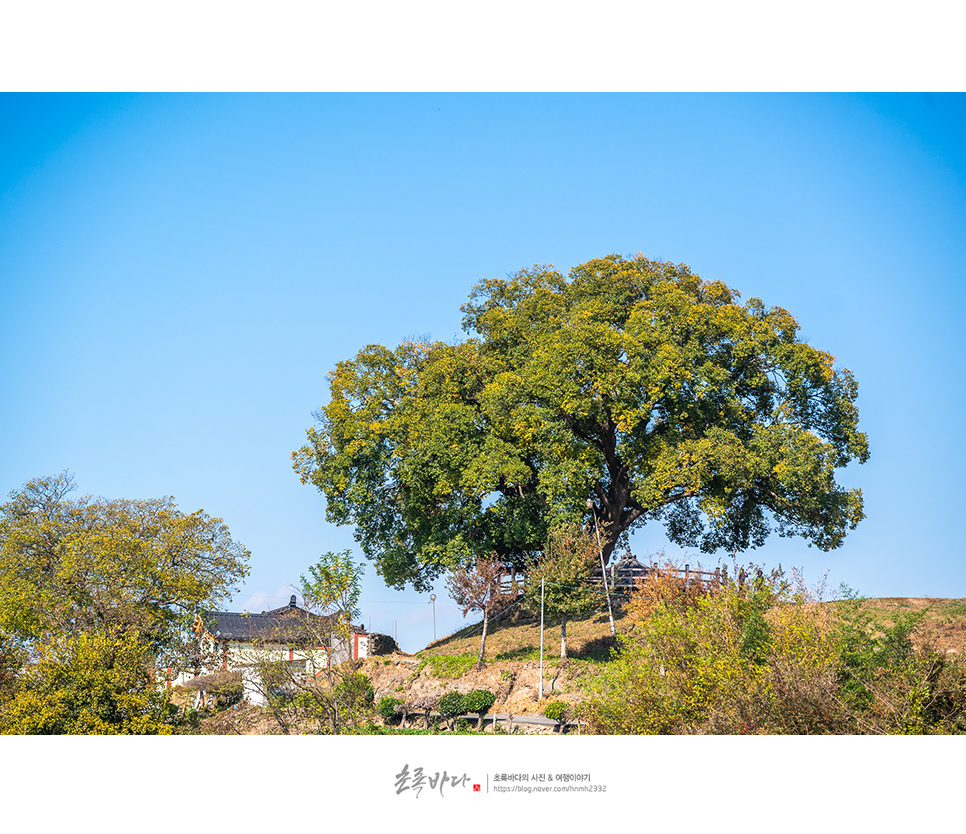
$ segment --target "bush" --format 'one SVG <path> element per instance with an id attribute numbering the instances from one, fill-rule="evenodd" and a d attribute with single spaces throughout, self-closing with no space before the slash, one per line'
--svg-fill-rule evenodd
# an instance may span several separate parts
<path id="1" fill-rule="evenodd" d="M 443 695 L 439 700 L 436 706 L 437 710 L 441 716 L 447 719 L 455 718 L 466 712 L 464 695 L 456 691 L 452 691 Z"/>
<path id="2" fill-rule="evenodd" d="M 838 629 L 840 663 L 837 680 L 843 703 L 863 732 L 899 734 L 950 733 L 966 731 L 966 670 L 958 659 L 951 660 L 928 643 L 917 648 L 912 641 L 912 635 L 922 621 L 924 613 L 898 616 L 890 627 L 880 627 L 863 609 L 847 588 L 847 595 Z"/>
<path id="3" fill-rule="evenodd" d="M 374 689 L 368 677 L 361 673 L 346 674 L 337 684 L 334 691 L 336 701 L 345 716 L 351 720 L 366 715 L 372 711 L 374 700 Z"/>
<path id="4" fill-rule="evenodd" d="M 385 720 L 388 721 L 395 717 L 397 705 L 403 703 L 400 699 L 390 696 L 384 696 L 379 701 L 376 707 L 376 713 Z"/>
<path id="5" fill-rule="evenodd" d="M 443 695 L 437 703 L 436 708 L 441 717 L 445 719 L 450 730 L 453 730 L 453 721 L 466 712 L 465 707 L 464 696 L 460 693 L 456 691 L 451 691 Z"/>
<path id="6" fill-rule="evenodd" d="M 549 703 L 544 710 L 545 717 L 555 721 L 562 721 L 567 711 L 568 705 L 566 702 L 560 700 L 556 700 Z"/>
<path id="7" fill-rule="evenodd" d="M 833 684 L 837 665 L 835 640 L 828 618 L 807 602 L 803 589 L 794 597 L 780 570 L 769 575 L 750 569 L 756 580 L 744 584 L 732 583 L 715 590 L 686 588 L 663 577 L 633 594 L 628 609 L 637 616 L 634 633 L 621 639 L 621 651 L 593 684 L 594 694 L 581 711 L 592 731 L 600 733 L 789 733 L 848 732 L 848 723 L 837 705 Z"/>
<path id="8" fill-rule="evenodd" d="M 495 703 L 496 698 L 495 694 L 488 690 L 484 689 L 476 689 L 468 693 L 464 698 L 464 708 L 466 712 L 478 714 L 477 729 L 480 730 L 482 726 L 483 717 Z"/>
<path id="9" fill-rule="evenodd" d="M 900 617 L 889 627 L 880 627 L 853 601 L 833 608 L 817 605 L 798 578 L 793 591 L 778 570 L 769 577 L 755 570 L 756 579 L 744 584 L 734 584 L 692 595 L 667 582 L 634 594 L 628 608 L 638 616 L 633 633 L 621 638 L 621 651 L 592 684 L 593 695 L 580 708 L 593 733 L 765 733 L 770 734 L 945 733 L 966 731 L 966 669 L 961 661 L 911 642 L 917 619 Z"/>
<path id="10" fill-rule="evenodd" d="M 496 696 L 491 691 L 484 689 L 476 689 L 464 696 L 464 712 L 484 714 L 495 704 Z"/>
<path id="11" fill-rule="evenodd" d="M 0 732 L 7 734 L 87 735 L 144 734 L 170 734 L 172 716 L 165 695 L 158 690 L 155 680 L 149 669 L 150 649 L 133 629 L 128 631 L 82 632 L 39 647 L 37 662 L 27 668 L 19 680 L 10 700 L 0 705 Z"/>

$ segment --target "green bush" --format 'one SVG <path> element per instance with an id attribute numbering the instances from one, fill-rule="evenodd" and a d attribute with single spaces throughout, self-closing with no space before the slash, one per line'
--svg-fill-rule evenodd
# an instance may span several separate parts
<path id="1" fill-rule="evenodd" d="M 800 587 L 794 594 L 777 571 L 769 578 L 760 573 L 756 581 L 689 596 L 670 586 L 636 592 L 627 607 L 638 615 L 633 632 L 621 638 L 621 651 L 591 684 L 592 694 L 579 710 L 592 732 L 630 734 L 720 733 L 798 734 L 919 733 L 957 733 L 966 731 L 966 666 L 961 660 L 911 640 L 919 619 L 902 614 L 888 627 L 875 622 L 855 600 L 820 606 Z"/>
<path id="2" fill-rule="evenodd" d="M 858 731 L 897 734 L 958 733 L 966 731 L 966 670 L 957 658 L 951 659 L 931 645 L 914 646 L 911 636 L 924 618 L 924 612 L 898 615 L 891 627 L 880 626 L 861 606 L 856 598 L 846 589 L 847 593 L 837 630 L 840 662 L 837 681 L 843 705 L 861 726 Z"/>
<path id="3" fill-rule="evenodd" d="M 545 717 L 559 722 L 563 719 L 568 707 L 566 702 L 560 700 L 556 700 L 549 703 L 544 710 Z"/>
<path id="4" fill-rule="evenodd" d="M 379 701 L 376 707 L 377 714 L 387 721 L 391 720 L 395 715 L 396 706 L 403 702 L 399 699 L 391 696 L 384 696 Z"/>
<path id="5" fill-rule="evenodd" d="M 495 703 L 496 697 L 493 693 L 485 689 L 476 689 L 468 693 L 464 698 L 464 708 L 466 712 L 477 714 L 477 730 L 482 729 L 483 717 Z"/>
<path id="6" fill-rule="evenodd" d="M 495 703 L 496 697 L 493 693 L 485 689 L 475 689 L 464 696 L 464 708 L 465 712 L 481 714 L 485 714 Z"/>
<path id="7" fill-rule="evenodd" d="M 342 678 L 335 687 L 335 696 L 338 703 L 343 709 L 353 713 L 365 713 L 372 709 L 374 701 L 374 689 L 368 677 L 361 673 L 351 673 Z"/>
<path id="8" fill-rule="evenodd" d="M 443 695 L 439 700 L 436 706 L 437 710 L 442 717 L 449 719 L 459 716 L 466 712 L 464 695 L 456 691 L 452 691 Z"/>
<path id="9" fill-rule="evenodd" d="M 27 668 L 17 683 L 12 699 L 0 705 L 0 733 L 23 735 L 31 734 L 64 735 L 168 734 L 172 732 L 171 718 L 166 697 L 158 688 L 149 670 L 150 646 L 143 642 L 136 630 L 82 632 L 39 647 L 36 662 Z"/>
<path id="10" fill-rule="evenodd" d="M 791 593 L 780 571 L 745 584 L 731 584 L 711 592 L 691 592 L 670 579 L 649 584 L 632 596 L 627 608 L 637 620 L 633 634 L 620 638 L 620 652 L 592 684 L 593 696 L 582 706 L 581 713 L 594 733 L 647 734 L 701 733 L 848 733 L 850 725 L 838 707 L 831 687 L 837 664 L 835 638 L 827 616 Z"/>

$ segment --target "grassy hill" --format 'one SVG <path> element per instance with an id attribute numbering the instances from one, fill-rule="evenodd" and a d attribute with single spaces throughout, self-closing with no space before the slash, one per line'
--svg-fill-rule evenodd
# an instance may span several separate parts
<path id="1" fill-rule="evenodd" d="M 893 597 L 864 599 L 860 601 L 861 610 L 869 614 L 883 627 L 892 626 L 897 614 L 923 613 L 923 623 L 916 635 L 921 641 L 931 637 L 939 648 L 957 652 L 966 650 L 966 599 L 949 599 Z M 539 656 L 540 633 L 539 616 L 527 611 L 518 611 L 508 617 L 490 624 L 486 645 L 487 662 L 534 659 Z M 603 661 L 616 643 L 611 637 L 608 616 L 605 612 L 568 620 L 567 629 L 568 656 L 574 659 Z M 422 658 L 444 655 L 471 655 L 475 658 L 479 648 L 482 623 L 476 623 L 433 643 L 416 654 Z M 544 635 L 545 658 L 559 655 L 560 636 L 559 621 L 546 619 Z M 633 624 L 623 611 L 618 609 L 614 613 L 617 634 L 626 633 Z M 841 602 L 822 603 L 833 611 L 845 604 Z"/>
<path id="2" fill-rule="evenodd" d="M 411 701 L 442 694 L 452 688 L 464 692 L 481 686 L 498 694 L 494 711 L 539 715 L 551 700 L 581 701 L 590 678 L 606 663 L 617 642 L 611 635 L 607 612 L 567 621 L 568 661 L 560 662 L 560 622 L 546 620 L 544 632 L 544 698 L 539 701 L 540 616 L 518 609 L 509 616 L 489 625 L 484 670 L 475 671 L 482 624 L 474 624 L 435 642 L 411 656 L 398 654 L 387 658 L 370 658 L 361 670 L 371 677 L 377 697 L 390 696 Z M 882 629 L 893 625 L 897 615 L 922 612 L 923 619 L 913 638 L 918 644 L 927 642 L 943 651 L 953 653 L 966 652 L 966 599 L 881 598 L 862 600 L 859 605 Z M 614 612 L 617 634 L 627 633 L 634 625 L 630 616 L 619 610 Z M 845 603 L 822 603 L 833 612 Z"/>
<path id="3" fill-rule="evenodd" d="M 619 643 L 611 635 L 607 612 L 567 621 L 568 660 L 561 661 L 559 621 L 544 621 L 543 695 L 540 699 L 540 616 L 518 607 L 489 625 L 484 668 L 475 669 L 482 624 L 471 625 L 426 647 L 413 655 L 402 653 L 373 657 L 353 664 L 355 670 L 366 675 L 372 683 L 376 701 L 386 696 L 410 703 L 417 709 L 453 689 L 465 694 L 473 689 L 487 689 L 497 696 L 491 712 L 518 716 L 541 715 L 550 702 L 559 700 L 573 706 L 587 698 L 591 681 L 606 667 Z M 880 630 L 892 626 L 900 615 L 921 613 L 921 621 L 913 636 L 914 644 L 928 644 L 946 654 L 966 653 L 966 599 L 882 598 L 858 601 L 860 608 Z M 251 707 L 216 716 L 204 732 L 276 732 L 268 720 Z M 629 632 L 635 624 L 631 615 L 616 609 L 615 622 L 618 635 Z M 820 603 L 833 615 L 848 603 L 842 602 Z M 538 728 L 524 728 L 523 732 L 544 732 Z"/>

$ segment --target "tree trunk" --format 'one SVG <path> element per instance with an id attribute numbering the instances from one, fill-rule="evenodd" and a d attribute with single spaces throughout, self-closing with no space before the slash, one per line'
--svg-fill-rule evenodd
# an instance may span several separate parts
<path id="1" fill-rule="evenodd" d="M 478 659 L 475 667 L 477 671 L 482 670 L 484 663 L 485 643 L 488 627 L 488 618 L 489 612 L 487 608 L 484 608 L 483 628 Z"/>
<path id="2" fill-rule="evenodd" d="M 560 621 L 561 631 L 561 641 L 560 658 L 563 660 L 567 660 L 566 628 L 567 620 L 567 616 L 563 614 Z"/>

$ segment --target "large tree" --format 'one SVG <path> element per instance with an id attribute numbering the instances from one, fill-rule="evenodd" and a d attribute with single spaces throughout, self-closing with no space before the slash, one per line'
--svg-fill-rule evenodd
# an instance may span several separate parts
<path id="1" fill-rule="evenodd" d="M 232 540 L 224 522 L 201 511 L 182 514 L 170 498 L 140 500 L 70 497 L 74 482 L 67 473 L 28 481 L 0 507 L 0 632 L 5 656 L 18 658 L 15 670 L 7 669 L 6 703 L 0 704 L 0 730 L 7 732 L 144 732 L 163 728 L 164 702 L 155 696 L 158 685 L 152 670 L 190 659 L 182 649 L 190 636 L 191 611 L 197 607 L 209 607 L 229 597 L 235 583 L 247 575 L 248 550 Z"/>
<path id="2" fill-rule="evenodd" d="M 857 385 L 849 370 L 835 368 L 833 357 L 801 340 L 794 317 L 753 297 L 745 304 L 724 283 L 703 281 L 685 265 L 611 255 L 573 268 L 568 276 L 542 265 L 476 285 L 463 309 L 467 340 L 457 344 L 409 340 L 393 350 L 371 344 L 330 373 L 330 398 L 294 459 L 297 472 L 324 492 L 329 520 L 355 526 L 357 540 L 389 585 L 425 588 L 446 568 L 495 550 L 507 563 L 522 564 L 541 549 L 549 530 L 561 523 L 600 521 L 605 560 L 630 529 L 661 521 L 672 541 L 708 552 L 760 546 L 774 526 L 781 535 L 800 535 L 824 550 L 836 547 L 863 516 L 861 491 L 837 485 L 834 470 L 868 456 L 866 436 L 858 430 Z"/>

